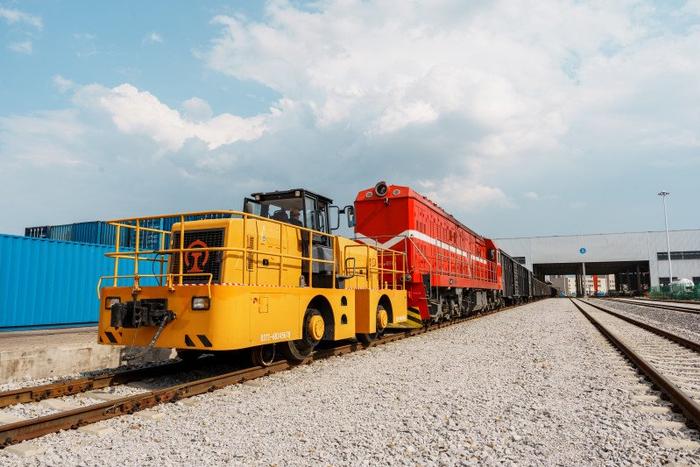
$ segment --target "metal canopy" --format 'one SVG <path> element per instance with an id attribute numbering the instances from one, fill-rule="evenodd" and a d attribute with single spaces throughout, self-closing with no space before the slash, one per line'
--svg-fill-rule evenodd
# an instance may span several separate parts
<path id="1" fill-rule="evenodd" d="M 621 261 L 599 262 L 585 262 L 587 275 L 597 275 L 616 274 L 630 272 L 636 272 L 638 266 L 641 273 L 649 272 L 649 260 L 641 260 L 637 261 Z M 545 275 L 570 275 L 581 274 L 582 270 L 582 262 L 572 263 L 557 263 L 533 264 L 533 269 L 536 275 L 540 276 Z"/>

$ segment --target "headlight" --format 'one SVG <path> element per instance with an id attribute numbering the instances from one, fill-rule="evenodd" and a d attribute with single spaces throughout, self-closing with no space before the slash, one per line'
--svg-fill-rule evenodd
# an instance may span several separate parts
<path id="1" fill-rule="evenodd" d="M 208 310 L 210 307 L 210 301 L 209 297 L 193 297 L 192 300 L 192 309 L 195 310 Z"/>
<path id="2" fill-rule="evenodd" d="M 379 181 L 375 186 L 374 190 L 375 194 L 379 197 L 383 197 L 387 195 L 388 189 L 387 183 L 383 181 Z"/>
<path id="3" fill-rule="evenodd" d="M 105 309 L 111 309 L 112 305 L 117 304 L 121 302 L 121 299 L 118 297 L 107 297 L 105 301 Z"/>

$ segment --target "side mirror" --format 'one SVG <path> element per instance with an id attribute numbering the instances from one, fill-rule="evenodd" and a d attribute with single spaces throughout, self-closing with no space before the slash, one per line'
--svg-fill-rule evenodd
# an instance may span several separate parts
<path id="1" fill-rule="evenodd" d="M 355 213 L 353 205 L 349 205 L 344 207 L 343 211 L 344 211 L 347 217 L 347 221 L 348 227 L 354 227 L 356 224 Z"/>
<path id="2" fill-rule="evenodd" d="M 338 229 L 340 225 L 340 208 L 332 204 L 329 208 L 329 212 L 330 232 Z"/>
<path id="3" fill-rule="evenodd" d="M 345 277 L 347 278 L 351 278 L 355 276 L 356 276 L 356 258 L 352 257 L 346 257 L 345 260 Z"/>

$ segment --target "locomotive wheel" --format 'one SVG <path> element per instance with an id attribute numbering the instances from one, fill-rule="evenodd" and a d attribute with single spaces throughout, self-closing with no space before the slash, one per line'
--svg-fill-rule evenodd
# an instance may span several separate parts
<path id="1" fill-rule="evenodd" d="M 250 353 L 252 364 L 255 366 L 260 366 L 265 367 L 269 366 L 274 362 L 276 355 L 276 351 L 275 344 L 269 344 L 251 348 Z"/>
<path id="2" fill-rule="evenodd" d="M 449 303 L 448 301 L 450 313 L 449 319 L 452 320 L 456 319 L 460 317 L 460 310 L 456 300 L 454 299 L 449 299 Z"/>
<path id="3" fill-rule="evenodd" d="M 440 297 L 437 304 L 434 305 L 435 312 L 433 315 L 431 312 L 431 318 L 432 323 L 439 323 L 444 320 L 444 313 L 445 315 L 444 309 L 445 307 L 444 298 Z"/>
<path id="4" fill-rule="evenodd" d="M 368 333 L 356 334 L 356 338 L 362 343 L 366 345 L 370 344 L 383 334 L 385 330 L 388 325 L 388 314 L 385 309 L 382 305 L 378 305 L 376 315 L 376 333 Z"/>
<path id="5" fill-rule="evenodd" d="M 306 310 L 302 331 L 302 339 L 287 342 L 280 344 L 282 348 L 283 353 L 288 360 L 294 362 L 301 362 L 311 355 L 315 346 L 319 343 L 323 336 L 325 331 L 325 324 L 320 312 L 312 307 Z"/>

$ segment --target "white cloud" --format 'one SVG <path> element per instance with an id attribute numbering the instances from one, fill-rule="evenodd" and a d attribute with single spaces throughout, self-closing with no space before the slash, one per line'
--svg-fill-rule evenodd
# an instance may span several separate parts
<path id="1" fill-rule="evenodd" d="M 437 119 L 439 115 L 429 103 L 418 101 L 410 103 L 403 103 L 386 109 L 379 118 L 376 127 L 377 132 L 382 133 L 389 133 L 400 129 L 412 124 L 418 124 L 431 122 Z"/>
<path id="2" fill-rule="evenodd" d="M 76 83 L 60 75 L 55 75 L 52 79 L 53 84 L 62 94 L 70 90 L 74 89 Z"/>
<path id="3" fill-rule="evenodd" d="M 508 2 L 477 8 L 463 8 L 463 2 L 444 1 L 429 8 L 416 2 L 404 2 L 388 19 L 390 2 L 330 1 L 317 13 L 302 12 L 282 2 L 272 3 L 268 10 L 269 20 L 264 23 L 246 22 L 236 18 L 220 16 L 213 20 L 225 28 L 207 56 L 210 67 L 241 79 L 250 79 L 263 83 L 291 99 L 298 100 L 312 108 L 318 124 L 322 126 L 349 121 L 378 131 L 396 131 L 414 123 L 424 124 L 448 114 L 460 114 L 472 124 L 492 130 L 495 136 L 506 136 L 520 130 L 541 133 L 534 138 L 546 139 L 565 130 L 551 114 L 551 108 L 563 104 L 562 92 L 572 85 L 560 68 L 570 48 L 580 48 L 582 53 L 590 53 L 603 43 L 630 35 L 624 16 L 573 6 L 566 10 L 550 2 L 551 12 L 530 2 L 515 4 Z M 533 8 L 553 21 L 548 29 L 538 19 L 532 27 L 520 19 Z M 457 13 L 448 18 L 438 9 Z M 586 31 L 585 41 L 576 33 Z M 564 29 L 562 22 L 571 27 Z"/>
<path id="4" fill-rule="evenodd" d="M 26 13 L 19 10 L 0 7 L 0 18 L 4 19 L 7 23 L 11 24 L 20 23 L 26 24 L 35 28 L 39 29 L 43 29 L 43 22 L 41 18 L 37 16 Z"/>
<path id="5" fill-rule="evenodd" d="M 188 139 L 196 138 L 206 143 L 209 150 L 240 141 L 251 141 L 260 138 L 266 130 L 265 116 L 245 118 L 226 113 L 195 122 L 184 118 L 180 113 L 159 101 L 157 97 L 146 91 L 141 91 L 129 84 L 123 84 L 111 89 L 98 85 L 83 86 L 76 93 L 74 101 L 81 106 L 106 112 L 116 127 L 124 134 L 145 136 L 156 142 L 163 151 L 179 151 Z M 200 101 L 200 108 L 207 103 Z M 190 99 L 189 106 L 193 105 Z"/>
<path id="6" fill-rule="evenodd" d="M 538 200 L 540 199 L 540 195 L 536 192 L 532 191 L 527 191 L 529 192 L 524 193 L 524 197 L 531 200 Z"/>
<path id="7" fill-rule="evenodd" d="M 682 13 L 689 14 L 697 16 L 700 16 L 700 0 L 687 0 L 682 10 Z"/>
<path id="8" fill-rule="evenodd" d="M 506 208 L 511 208 L 516 207 L 500 188 L 480 184 L 474 181 L 466 180 L 453 176 L 448 176 L 439 181 L 425 180 L 417 182 L 425 191 L 426 196 L 437 203 L 452 206 L 459 205 L 463 211 L 470 212 L 482 210 L 489 207 L 498 206 Z"/>
<path id="9" fill-rule="evenodd" d="M 204 99 L 193 97 L 185 101 L 184 101 L 182 105 L 185 115 L 189 120 L 198 121 L 211 119 L 213 115 L 213 112 L 210 106 Z"/>
<path id="10" fill-rule="evenodd" d="M 159 43 L 163 43 L 164 41 L 161 35 L 158 33 L 154 31 L 145 36 L 142 42 L 145 44 L 146 43 L 154 44 Z"/>
<path id="11" fill-rule="evenodd" d="M 62 110 L 60 111 L 44 111 L 25 116 L 0 117 L 0 146 L 3 150 L 1 159 L 5 158 L 5 162 L 16 161 L 16 163 L 26 163 L 34 167 L 57 166 L 75 166 L 81 164 L 81 154 L 75 153 L 75 148 L 81 145 L 81 139 L 90 128 L 80 121 L 78 112 L 74 110 Z"/>
<path id="12" fill-rule="evenodd" d="M 33 46 L 32 41 L 23 41 L 19 42 L 15 42 L 8 45 L 8 49 L 14 52 L 24 54 L 31 55 L 33 51 Z"/>

